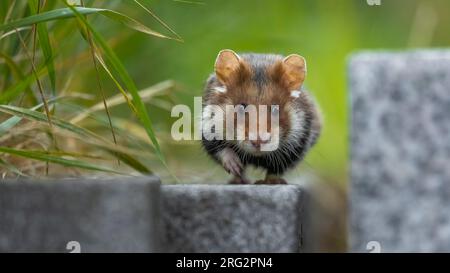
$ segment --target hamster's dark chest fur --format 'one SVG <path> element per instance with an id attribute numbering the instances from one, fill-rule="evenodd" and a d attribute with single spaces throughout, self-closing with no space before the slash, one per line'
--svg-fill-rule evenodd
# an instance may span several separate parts
<path id="1" fill-rule="evenodd" d="M 315 142 L 318 136 L 316 132 L 313 131 L 312 126 L 312 114 L 310 118 L 306 118 L 303 129 L 304 133 L 291 143 L 282 143 L 278 150 L 262 155 L 254 155 L 243 151 L 237 146 L 224 140 L 207 140 L 203 138 L 202 143 L 204 148 L 211 157 L 221 164 L 221 159 L 217 156 L 222 149 L 226 148 L 230 148 L 237 156 L 240 159 L 244 166 L 250 165 L 261 168 L 266 169 L 269 174 L 282 175 L 287 170 L 294 167 L 303 159 L 309 149 Z"/>

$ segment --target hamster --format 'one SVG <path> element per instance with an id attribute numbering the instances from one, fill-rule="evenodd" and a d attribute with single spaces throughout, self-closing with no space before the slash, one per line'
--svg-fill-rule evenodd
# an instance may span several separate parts
<path id="1" fill-rule="evenodd" d="M 250 182 L 245 175 L 246 166 L 252 165 L 267 170 L 265 179 L 257 181 L 254 184 L 287 184 L 282 175 L 288 170 L 293 168 L 302 161 L 308 151 L 317 141 L 321 132 L 322 124 L 320 112 L 313 97 L 302 88 L 306 75 L 306 60 L 295 53 L 286 57 L 280 55 L 268 54 L 237 54 L 231 50 L 221 50 L 214 65 L 215 71 L 207 80 L 203 97 L 202 124 L 211 123 L 217 116 L 211 112 L 212 106 L 223 112 L 220 118 L 230 117 L 225 113 L 228 106 L 240 106 L 241 111 L 254 104 L 257 118 L 262 117 L 261 108 L 267 106 L 267 121 L 257 119 L 257 128 L 249 126 L 250 120 L 237 120 L 233 113 L 234 125 L 230 125 L 223 120 L 223 129 L 225 133 L 232 129 L 238 131 L 237 126 L 243 130 L 244 139 L 234 139 L 211 137 L 214 132 L 215 126 L 211 126 L 212 130 L 202 130 L 202 145 L 206 152 L 228 172 L 233 175 L 230 184 L 249 184 Z M 275 149 L 261 149 L 270 141 L 275 142 Z M 262 137 L 259 129 L 266 126 L 269 136 Z M 274 125 L 272 121 L 279 120 Z"/>

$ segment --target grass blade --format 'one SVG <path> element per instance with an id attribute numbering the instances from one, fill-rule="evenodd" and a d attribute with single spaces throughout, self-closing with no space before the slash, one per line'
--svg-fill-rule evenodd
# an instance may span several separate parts
<path id="1" fill-rule="evenodd" d="M 138 1 L 139 0 L 134 0 L 134 2 L 148 13 L 163 26 L 174 35 L 178 38 L 179 41 L 183 41 L 183 39 L 172 29 L 161 19 L 149 9 Z"/>
<path id="2" fill-rule="evenodd" d="M 14 149 L 6 147 L 0 147 L 0 152 L 31 159 L 47 162 L 49 162 L 69 167 L 74 167 L 89 170 L 105 172 L 119 174 L 123 174 L 115 170 L 105 167 L 100 166 L 83 161 L 63 158 L 59 156 L 54 156 L 47 152 L 38 151 L 22 150 Z"/>
<path id="3" fill-rule="evenodd" d="M 21 80 L 25 77 L 24 76 L 22 72 L 11 57 L 1 52 L 0 53 L 0 59 L 2 59 L 4 60 L 6 65 L 8 66 L 10 71 L 11 71 L 13 76 L 19 80 Z"/>
<path id="4" fill-rule="evenodd" d="M 143 174 L 152 174 L 153 172 L 146 167 L 133 157 L 125 153 L 120 153 L 112 151 L 110 151 L 110 153 L 123 162 L 137 171 Z"/>
<path id="5" fill-rule="evenodd" d="M 34 62 L 34 58 L 29 54 L 26 44 L 20 33 L 18 33 L 18 36 L 24 50 L 28 57 L 31 62 L 32 73 L 35 77 L 39 92 L 41 99 L 44 104 L 44 107 L 47 118 L 50 128 L 52 127 L 52 121 L 51 116 L 45 95 L 43 86 L 40 80 L 40 77 L 36 68 L 36 66 Z"/>
<path id="6" fill-rule="evenodd" d="M 137 111 L 132 102 L 131 101 L 129 94 L 128 94 L 119 82 L 114 76 L 109 69 L 103 59 L 100 55 L 96 55 L 96 57 L 99 62 L 100 63 L 107 74 L 116 85 L 119 90 L 121 93 L 121 95 L 117 95 L 120 97 L 124 99 L 132 111 L 137 115 Z"/>
<path id="7" fill-rule="evenodd" d="M 27 175 L 22 172 L 16 167 L 10 163 L 0 158 L 0 165 L 7 169 L 7 170 L 20 176 L 22 176 L 26 177 Z M 4 174 L 3 172 L 2 177 Z"/>
<path id="8" fill-rule="evenodd" d="M 14 116 L 0 123 L 0 136 L 6 133 L 12 128 L 20 122 L 23 118 L 18 116 Z M 49 106 L 58 100 L 65 98 L 66 97 L 61 97 L 57 98 L 53 98 L 49 100 L 48 101 Z M 44 106 L 44 103 L 41 103 L 31 108 L 30 110 L 35 111 L 39 109 Z"/>
<path id="9" fill-rule="evenodd" d="M 92 36 L 89 30 L 86 29 L 87 38 L 90 50 L 92 61 L 95 69 L 97 82 L 102 98 L 102 100 L 105 112 L 108 118 L 108 124 L 110 128 L 113 140 L 115 144 L 116 145 L 117 145 L 117 141 L 116 136 L 112 122 L 111 117 L 111 116 L 106 99 L 105 91 L 104 91 L 101 79 L 96 56 L 97 54 L 96 50 L 97 50 L 92 39 Z M 81 1 L 81 3 L 84 7 L 84 4 L 82 0 Z M 120 159 L 118 162 L 119 166 L 120 164 Z"/>
<path id="10" fill-rule="evenodd" d="M 56 96 L 56 84 L 55 67 L 53 61 L 53 53 L 49 38 L 49 36 L 46 23 L 40 23 L 36 24 L 37 33 L 38 35 L 39 41 L 43 55 L 44 55 L 45 61 L 47 67 L 48 73 L 50 79 L 52 94 Z M 29 6 L 32 14 L 39 14 L 39 10 L 40 0 L 28 0 Z"/>
<path id="11" fill-rule="evenodd" d="M 31 120 L 48 123 L 46 115 L 40 112 L 35 111 L 28 109 L 23 108 L 10 105 L 0 105 L 0 111 L 8 114 L 24 118 Z M 101 138 L 101 137 L 85 129 L 71 124 L 56 118 L 54 118 L 54 125 L 62 129 L 68 130 L 75 133 L 83 136 L 84 137 L 88 137 Z"/>
<path id="12" fill-rule="evenodd" d="M 165 81 L 155 85 L 149 87 L 143 90 L 139 91 L 139 95 L 144 102 L 145 102 L 153 98 L 154 96 L 167 90 L 169 90 L 175 87 L 175 83 L 170 80 L 169 81 Z M 87 109 L 70 120 L 70 122 L 75 124 L 80 122 L 86 118 L 93 113 L 103 110 L 103 104 L 104 103 L 100 102 Z M 116 95 L 111 97 L 107 99 L 107 103 L 110 109 L 111 108 L 125 103 L 129 104 L 129 100 L 128 98 L 129 94 L 125 92 L 125 97 L 121 94 Z"/>
<path id="13" fill-rule="evenodd" d="M 26 31 L 31 29 L 31 27 L 27 26 L 25 27 L 17 28 L 17 29 L 9 31 L 10 32 L 5 33 L 0 36 L 0 42 L 3 38 L 4 39 L 13 34 L 16 34 L 18 32 Z"/>
<path id="14" fill-rule="evenodd" d="M 143 33 L 157 37 L 162 38 L 176 40 L 180 40 L 179 38 L 167 36 L 158 32 L 153 30 L 132 18 L 125 15 L 121 13 L 108 9 L 93 8 L 75 7 L 69 6 L 69 8 L 65 8 L 53 10 L 37 14 L 30 16 L 8 23 L 4 25 L 0 26 L 0 31 L 8 31 L 13 29 L 59 19 L 63 19 L 76 17 L 77 14 L 82 15 L 99 14 L 107 17 L 130 28 Z"/>
<path id="15" fill-rule="evenodd" d="M 12 73 L 12 74 L 19 82 L 23 80 L 25 77 L 23 73 L 11 57 L 1 52 L 0 53 L 0 59 L 4 60 L 6 65 L 8 65 L 9 69 Z M 24 89 L 30 95 L 32 104 L 37 104 L 37 100 L 32 91 L 29 85 L 26 85 Z M 7 90 L 6 90 L 2 92 L 7 92 Z M 20 88 L 19 91 L 21 91 Z"/>
<path id="16" fill-rule="evenodd" d="M 181 41 L 180 39 L 176 37 L 176 38 L 164 35 L 151 29 L 139 22 L 121 13 L 112 10 L 106 9 L 101 10 L 99 13 L 126 26 L 139 32 L 140 32 L 157 37 L 161 38 L 170 39 L 174 40 Z"/>
<path id="17" fill-rule="evenodd" d="M 45 68 L 45 64 L 43 66 L 37 69 L 37 76 L 33 73 L 27 76 L 17 83 L 11 86 L 5 90 L 0 94 L 0 104 L 4 104 L 9 103 L 12 99 L 17 98 L 20 93 L 25 90 L 29 88 L 33 81 L 36 80 L 36 77 L 41 78 L 39 77 L 45 76 L 47 72 Z"/>

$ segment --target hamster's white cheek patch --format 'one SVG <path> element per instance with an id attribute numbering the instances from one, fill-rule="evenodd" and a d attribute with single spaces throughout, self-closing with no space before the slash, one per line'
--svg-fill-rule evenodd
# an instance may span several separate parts
<path id="1" fill-rule="evenodd" d="M 291 97 L 297 98 L 300 97 L 301 91 L 291 91 Z"/>
<path id="2" fill-rule="evenodd" d="M 227 91 L 226 87 L 222 86 L 216 86 L 218 87 L 214 87 L 213 90 L 218 93 L 226 93 Z"/>

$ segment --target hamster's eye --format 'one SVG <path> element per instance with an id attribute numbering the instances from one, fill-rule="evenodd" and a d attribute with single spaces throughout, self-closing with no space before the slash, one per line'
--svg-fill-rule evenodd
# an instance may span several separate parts
<path id="1" fill-rule="evenodd" d="M 239 112 L 243 113 L 244 111 L 245 113 L 245 108 L 249 105 L 245 103 L 240 103 L 239 105 L 238 103 L 238 108 Z"/>
<path id="2" fill-rule="evenodd" d="M 277 105 L 272 105 L 271 108 L 271 113 L 274 115 L 278 115 L 279 113 L 279 106 Z"/>

